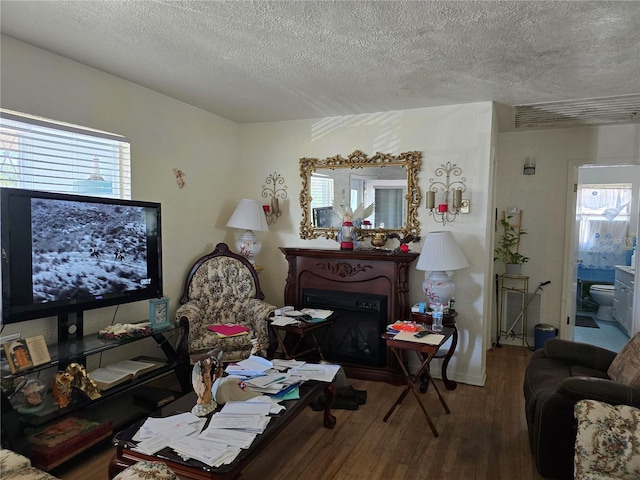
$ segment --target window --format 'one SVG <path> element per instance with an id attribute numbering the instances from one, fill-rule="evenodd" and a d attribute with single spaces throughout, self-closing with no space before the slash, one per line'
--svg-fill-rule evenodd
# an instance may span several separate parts
<path id="1" fill-rule="evenodd" d="M 126 199 L 131 199 L 130 145 L 127 138 L 113 134 L 0 109 L 0 186 L 36 190 Z"/>
<path id="2" fill-rule="evenodd" d="M 632 188 L 631 184 L 583 184 L 578 191 L 577 210 L 577 220 L 579 224 L 579 250 L 578 254 L 583 263 L 583 268 L 598 268 L 613 269 L 616 264 L 626 265 L 626 246 L 629 229 L 631 210 Z"/>
<path id="3" fill-rule="evenodd" d="M 334 193 L 334 180 L 326 175 L 320 174 L 312 173 L 310 181 L 311 208 L 325 207 L 333 205 Z"/>

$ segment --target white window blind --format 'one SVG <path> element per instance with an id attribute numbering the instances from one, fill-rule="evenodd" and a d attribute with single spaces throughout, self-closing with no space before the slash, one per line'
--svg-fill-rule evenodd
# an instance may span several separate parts
<path id="1" fill-rule="evenodd" d="M 333 205 L 334 193 L 334 183 L 333 179 L 324 175 L 317 175 L 312 173 L 310 181 L 311 208 L 325 207 L 329 207 Z"/>
<path id="2" fill-rule="evenodd" d="M 0 185 L 6 187 L 126 199 L 131 199 L 130 145 L 127 138 L 113 134 L 0 109 Z"/>

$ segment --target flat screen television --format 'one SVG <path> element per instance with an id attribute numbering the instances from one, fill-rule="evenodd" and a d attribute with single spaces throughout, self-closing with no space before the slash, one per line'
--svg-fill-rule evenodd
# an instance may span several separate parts
<path id="1" fill-rule="evenodd" d="M 161 243 L 161 208 L 159 203 L 104 198 L 7 188 L 0 188 L 0 228 L 2 299 L 2 320 L 4 324 L 62 314 L 81 313 L 85 310 L 155 298 L 162 296 Z"/>

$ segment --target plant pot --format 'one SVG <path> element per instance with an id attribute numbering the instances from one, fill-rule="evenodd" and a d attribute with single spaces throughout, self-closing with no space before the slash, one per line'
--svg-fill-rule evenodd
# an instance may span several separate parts
<path id="1" fill-rule="evenodd" d="M 507 274 L 516 275 L 520 275 L 522 271 L 522 264 L 505 264 Z"/>

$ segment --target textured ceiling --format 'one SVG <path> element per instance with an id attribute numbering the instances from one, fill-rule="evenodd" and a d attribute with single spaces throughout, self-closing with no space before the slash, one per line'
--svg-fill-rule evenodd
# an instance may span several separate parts
<path id="1" fill-rule="evenodd" d="M 1 33 L 126 79 L 240 123 L 312 118 L 484 101 L 494 101 L 511 106 L 640 94 L 640 2 L 501 1 L 497 2 L 295 1 L 13 1 L 1 0 L 0 5 Z"/>

